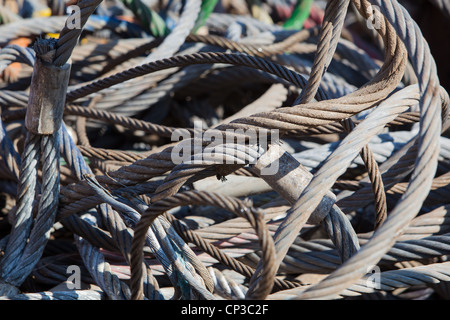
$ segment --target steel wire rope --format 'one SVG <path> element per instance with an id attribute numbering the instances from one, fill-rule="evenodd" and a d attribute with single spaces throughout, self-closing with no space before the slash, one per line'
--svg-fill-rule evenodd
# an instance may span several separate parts
<path id="1" fill-rule="evenodd" d="M 127 299 L 129 296 L 129 290 L 128 286 L 118 279 L 116 275 L 112 273 L 108 263 L 104 261 L 102 253 L 88 241 L 81 237 L 77 234 L 76 239 L 85 264 L 90 267 L 88 270 L 109 297 L 120 299 Z M 80 152 L 70 136 L 64 124 L 63 123 L 62 128 L 63 155 L 66 161 L 79 179 L 83 178 L 85 174 L 92 174 L 91 170 L 84 160 Z M 147 273 L 145 290 L 152 296 L 159 296 L 157 283 L 150 271 Z M 107 216 L 108 208 L 104 206 L 100 210 L 100 215 Z M 109 227 L 113 224 L 123 226 L 118 220 L 109 220 Z M 75 226 L 80 225 L 77 219 L 72 220 Z M 89 224 L 95 226 L 88 219 L 84 219 Z M 102 269 L 100 271 L 96 266 L 100 265 Z M 120 247 L 118 249 L 126 250 L 126 248 Z M 115 231 L 116 229 L 112 228 L 109 230 Z M 70 219 L 70 216 L 64 219 Z M 101 204 L 100 200 L 97 204 Z M 91 240 L 91 237 L 86 238 Z"/>
<path id="2" fill-rule="evenodd" d="M 69 16 L 68 20 L 65 24 L 60 33 L 56 46 L 56 50 L 54 59 L 53 64 L 57 66 L 62 66 L 68 61 L 72 54 L 72 52 L 77 43 L 82 31 L 84 26 L 89 18 L 94 12 L 102 1 L 103 0 L 81 0 L 77 2 L 77 6 L 80 12 L 74 11 L 73 15 Z M 73 26 L 68 24 L 69 19 L 77 19 L 75 20 L 78 25 L 74 28 Z"/>
<path id="3" fill-rule="evenodd" d="M 377 279 L 378 283 L 374 285 L 373 281 L 370 277 L 366 277 L 357 280 L 355 284 L 344 290 L 340 294 L 337 298 L 341 298 L 347 296 L 357 296 L 366 293 L 376 292 L 377 289 L 391 291 L 397 288 L 407 288 L 415 286 L 434 284 L 449 281 L 450 277 L 449 268 L 450 267 L 448 262 L 444 262 L 410 268 L 406 268 L 397 270 L 385 271 L 380 273 Z M 296 293 L 287 290 L 275 293 L 269 296 L 268 299 L 281 300 L 296 299 Z M 315 285 L 305 286 L 300 289 L 292 289 L 292 291 L 306 291 Z"/>
<path id="4" fill-rule="evenodd" d="M 19 263 L 27 242 L 22 241 L 27 238 L 30 232 L 32 225 L 32 210 L 33 200 L 35 196 L 37 177 L 37 165 L 40 160 L 40 137 L 28 133 L 26 140 L 25 147 L 21 157 L 22 161 L 20 171 L 17 198 L 17 205 L 14 223 L 12 231 L 9 237 L 5 253 L 0 262 L 1 276 L 2 281 L 6 283 L 8 277 L 13 273 L 13 270 Z M 3 283 L 0 290 L 3 296 L 11 293 L 9 288 L 5 288 Z M 19 285 L 21 283 L 14 283 L 13 286 Z"/>
<path id="5" fill-rule="evenodd" d="M 112 177 L 124 179 L 126 177 L 127 181 L 131 179 L 135 181 L 134 183 L 147 180 L 151 177 L 170 171 L 174 166 L 171 155 L 173 149 L 172 147 L 168 147 L 159 153 L 150 155 L 145 159 L 138 160 L 132 165 L 127 167 L 123 167 L 116 172 L 111 172 L 109 173 Z M 410 98 L 412 87 L 404 90 L 390 98 L 390 101 L 400 107 L 404 105 L 408 106 L 408 107 L 417 103 L 417 98 Z M 111 184 L 115 184 L 117 183 L 106 177 L 102 178 L 97 177 L 99 181 Z M 79 195 L 74 200 L 83 198 L 84 196 Z M 77 193 L 81 191 L 80 186 L 77 186 Z M 62 193 L 66 195 L 66 191 L 63 188 Z M 373 199 L 373 195 L 369 195 L 369 199 Z M 79 148 L 83 151 L 83 146 Z M 126 183 L 123 179 L 121 183 Z M 408 154 L 411 159 L 411 155 L 408 152 Z M 133 184 L 130 180 L 129 184 Z M 372 192 L 369 187 L 369 192 Z M 85 194 L 88 194 L 88 190 Z M 74 186 L 70 188 L 76 187 Z"/>
<path id="6" fill-rule="evenodd" d="M 139 62 L 142 64 L 173 56 L 180 48 L 194 25 L 200 9 L 201 1 L 197 0 L 189 0 L 183 10 L 183 11 L 177 24 L 171 32 L 161 41 L 158 39 L 150 43 L 151 47 L 156 42 L 160 42 L 156 48 L 146 57 Z M 148 89 L 152 87 L 154 83 L 162 78 L 171 71 L 169 70 L 160 74 L 154 74 L 152 78 L 147 77 L 147 81 L 135 80 L 115 86 L 112 97 L 116 97 L 121 101 L 126 102 L 128 97 L 131 99 Z"/>
<path id="7" fill-rule="evenodd" d="M 245 245 L 251 248 L 254 241 L 249 235 L 250 226 L 245 221 L 235 218 L 199 229 L 195 230 L 202 238 L 220 245 L 221 241 L 225 240 L 229 243 L 239 244 L 244 245 L 242 241 L 246 241 Z M 399 237 L 399 241 L 404 241 L 414 239 L 418 239 L 429 236 L 442 234 L 448 232 L 448 221 L 447 214 L 448 206 L 440 206 L 432 211 L 421 215 L 413 220 L 403 235 Z M 276 230 L 277 225 L 280 220 L 279 216 L 286 210 L 287 206 L 277 206 L 275 210 L 266 216 L 267 223 L 272 232 Z M 290 249 L 302 252 L 314 249 L 312 245 L 314 240 L 306 242 L 304 240 L 296 239 L 295 245 L 298 249 L 293 249 L 293 244 Z M 368 239 L 372 236 L 373 232 L 359 233 L 358 237 L 364 241 Z M 321 239 L 319 244 L 330 243 L 330 240 Z M 232 253 L 233 249 L 222 248 L 226 251 Z M 332 249 L 332 245 L 327 245 L 325 249 Z M 317 246 L 316 251 L 322 248 Z M 267 212 L 268 207 L 264 207 Z"/>
<path id="8" fill-rule="evenodd" d="M 294 103 L 302 104 L 311 102 L 319 87 L 321 79 L 333 57 L 342 30 L 347 9 L 350 1 L 329 1 L 326 6 L 324 20 L 321 31 L 320 38 L 317 48 L 313 65 L 307 85 L 302 91 L 301 94 Z M 377 214 L 375 227 L 378 227 L 384 220 L 387 214 L 386 201 L 381 176 L 377 164 L 371 151 L 366 144 L 360 153 L 371 178 L 376 199 Z M 345 128 L 348 132 L 355 127 L 351 119 L 346 119 L 343 123 Z M 332 224 L 328 221 L 331 218 L 327 216 L 325 221 L 329 235 L 333 231 L 328 227 Z M 349 258 L 352 255 L 349 253 L 342 256 Z M 345 244 L 341 248 L 353 248 Z M 349 229 L 354 229 L 349 224 Z"/>
<path id="9" fill-rule="evenodd" d="M 13 44 L 0 49 L 0 73 L 9 65 L 13 62 L 17 62 L 24 63 L 30 66 L 34 66 L 35 55 L 34 51 L 30 48 L 26 48 Z"/>
<path id="10" fill-rule="evenodd" d="M 0 297 L 0 300 L 35 300 L 39 301 L 46 300 L 83 300 L 107 300 L 103 291 L 97 290 L 74 290 L 72 291 L 48 291 L 32 293 L 25 293 L 19 294 L 12 296 Z"/>
<path id="11" fill-rule="evenodd" d="M 182 56 L 177 56 L 152 62 L 132 68 L 114 75 L 94 82 L 82 87 L 69 92 L 66 98 L 68 102 L 72 102 L 80 98 L 125 81 L 156 71 L 177 67 L 183 67 L 195 64 L 200 64 L 223 63 L 233 64 L 255 68 L 274 74 L 300 87 L 306 83 L 302 76 L 284 67 L 260 58 L 237 53 L 226 53 L 206 52 Z"/>
<path id="12" fill-rule="evenodd" d="M 327 3 L 325 11 L 324 21 L 322 26 L 318 48 L 315 54 L 315 58 L 314 62 L 307 85 L 294 103 L 302 104 L 311 102 L 320 84 L 322 78 L 334 54 L 343 26 L 345 15 L 350 1 L 331 1 Z M 374 192 L 376 199 L 375 204 L 377 209 L 376 216 L 376 220 L 375 229 L 385 220 L 387 213 L 387 208 L 382 179 L 377 164 L 371 151 L 368 146 L 365 146 L 360 153 L 368 171 L 372 182 Z M 344 121 L 344 127 L 347 132 L 354 128 L 354 124 L 349 118 Z"/>
<path id="13" fill-rule="evenodd" d="M 170 157 L 167 157 L 168 161 L 167 165 L 163 166 L 168 169 L 163 169 L 163 171 L 166 171 L 170 169 L 173 165 L 169 163 L 170 159 Z M 141 163 L 145 163 L 149 161 L 144 161 Z M 409 101 L 407 98 L 405 101 Z M 156 157 L 162 159 L 158 156 L 156 156 Z M 152 163 L 154 164 L 158 163 L 156 162 Z M 161 169 L 157 169 L 158 172 Z M 409 103 L 411 102 L 406 102 Z"/>
<path id="14" fill-rule="evenodd" d="M 178 182 L 175 181 L 171 182 L 167 182 L 162 186 L 158 188 L 156 196 L 154 196 L 154 199 L 160 199 L 164 197 L 174 193 L 177 189 L 177 183 Z M 190 172 L 188 170 L 183 179 L 194 176 Z M 172 173 L 169 177 L 169 178 L 166 178 L 166 182 L 170 177 L 173 179 L 177 177 L 177 175 Z M 197 168 L 197 170 L 202 170 L 199 168 Z M 163 191 L 164 189 L 164 193 L 160 193 Z M 180 185 L 179 181 L 178 185 Z M 188 168 L 184 169 L 185 170 Z"/>
<path id="15" fill-rule="evenodd" d="M 0 118 L 0 155 L 3 161 L 8 169 L 16 180 L 19 181 L 20 174 L 20 170 L 21 158 L 13 143 L 9 137 L 6 130 L 5 126 L 2 120 Z"/>
<path id="16" fill-rule="evenodd" d="M 375 132 L 384 126 L 384 122 L 395 113 L 399 113 L 405 110 L 404 107 L 397 108 L 389 106 L 389 99 L 388 99 L 376 109 L 357 127 L 343 140 L 340 146 L 327 160 L 327 161 L 315 175 L 308 186 L 299 198 L 300 201 L 304 197 L 308 196 L 308 201 L 301 202 L 299 201 L 289 210 L 287 216 L 278 227 L 277 232 L 274 237 L 277 248 L 277 261 L 279 264 L 285 255 L 297 232 L 293 232 L 292 215 L 298 212 L 303 213 L 296 218 L 297 222 L 296 229 L 300 229 L 308 217 L 308 212 L 304 218 L 303 214 L 313 209 L 316 205 L 308 203 L 313 201 L 316 197 L 321 198 L 322 194 L 318 194 L 315 186 L 320 183 L 322 190 L 329 190 L 323 186 L 334 183 L 329 181 L 333 180 L 338 177 L 343 170 L 338 168 L 337 160 L 340 166 L 345 166 L 347 162 L 354 158 L 358 151 L 350 151 L 347 142 L 356 147 L 353 143 L 364 144 L 364 140 L 369 138 Z M 356 257 L 360 255 L 361 248 L 354 256 L 342 264 L 342 266 L 346 265 Z M 365 137 L 362 137 L 358 131 L 365 132 Z M 384 108 L 392 109 L 384 113 Z M 312 194 L 310 190 L 315 190 Z M 371 121 L 374 117 L 376 120 Z M 355 140 L 363 140 L 357 142 Z M 298 225 L 301 221 L 302 225 Z"/>
<path id="17" fill-rule="evenodd" d="M 196 20 L 200 9 L 201 1 L 197 0 L 189 0 L 183 10 L 183 11 L 177 24 L 168 36 L 164 38 L 161 42 L 150 54 L 139 63 L 146 63 L 157 60 L 170 57 L 176 53 L 184 42 L 189 33 L 194 26 Z M 115 92 L 112 96 L 118 96 L 119 100 L 125 102 L 127 97 L 132 98 L 142 92 L 151 87 L 154 83 L 162 78 L 166 74 L 171 70 L 158 74 L 154 74 L 151 80 L 147 77 L 146 81 L 135 80 L 118 85 L 113 92 Z"/>
<path id="18" fill-rule="evenodd" d="M 39 259 L 48 240 L 49 235 L 49 231 L 54 222 L 57 210 L 59 189 L 59 159 L 60 147 L 59 128 L 56 128 L 53 134 L 47 135 L 35 135 L 41 140 L 43 157 L 43 171 L 42 175 L 43 185 L 42 195 L 40 199 L 38 213 L 34 227 L 30 232 L 30 243 L 23 248 L 20 264 L 15 265 L 15 269 L 12 274 L 6 275 L 3 272 L 3 279 L 8 278 L 7 282 L 17 285 L 23 282 Z M 81 29 L 75 29 L 71 28 L 66 25 L 61 32 L 61 36 L 57 42 L 45 41 L 37 42 L 35 46 L 35 50 L 38 56 L 46 62 L 58 67 L 66 64 L 81 33 Z M 82 0 L 79 4 L 82 8 L 81 23 L 84 25 L 89 16 L 100 2 L 83 2 Z M 94 249 L 90 244 L 82 245 L 87 243 L 78 237 L 78 244 L 84 260 L 83 249 Z M 103 271 L 96 269 L 101 273 L 108 275 L 108 269 Z M 104 263 L 99 263 L 103 266 L 108 266 Z M 28 135 L 35 136 L 34 132 Z M 97 276 L 97 281 L 102 279 Z M 98 275 L 95 272 L 94 277 Z"/>
<path id="19" fill-rule="evenodd" d="M 209 273 L 207 273 L 202 264 L 197 262 L 197 257 L 191 253 L 187 247 L 180 248 L 179 250 L 187 256 L 175 254 L 174 248 L 171 241 L 177 241 L 172 233 L 170 242 L 166 236 L 162 236 L 159 226 L 157 225 L 152 231 L 144 233 L 144 240 L 150 247 L 164 268 L 175 287 L 179 287 L 181 291 L 186 290 L 186 285 L 192 286 L 199 293 L 206 298 L 212 295 L 196 278 L 195 274 L 197 272 L 204 277 L 205 285 L 211 290 L 212 281 L 209 281 Z M 126 223 L 134 228 L 138 221 L 140 216 L 134 207 L 139 208 L 139 212 L 143 210 L 143 204 L 135 201 L 131 203 L 121 196 L 115 196 L 105 189 L 90 175 L 85 175 L 85 179 L 87 180 L 89 185 L 104 201 L 112 206 L 122 214 Z M 133 259 L 132 251 L 129 258 Z M 188 266 L 191 262 L 194 268 Z M 161 232 L 166 235 L 166 231 Z"/>
<path id="20" fill-rule="evenodd" d="M 64 26 L 67 20 L 68 16 L 53 16 L 51 17 L 41 17 L 29 19 L 24 19 L 0 26 L 0 44 L 6 44 L 11 40 L 23 36 L 39 35 L 43 33 L 50 33 L 59 32 Z M 107 25 L 107 21 L 96 19 L 95 20 L 89 21 L 86 26 L 95 30 L 99 30 Z"/>
<path id="21" fill-rule="evenodd" d="M 261 213 L 253 208 L 249 204 L 237 199 L 205 192 L 189 191 L 184 193 L 180 193 L 173 196 L 153 203 L 141 217 L 136 227 L 132 245 L 132 251 L 131 262 L 132 274 L 131 285 L 134 299 L 140 299 L 142 295 L 141 273 L 143 256 L 142 250 L 145 234 L 148 228 L 158 216 L 162 214 L 169 209 L 177 206 L 194 203 L 201 204 L 209 204 L 219 206 L 231 211 L 240 216 L 245 217 L 256 231 L 260 240 L 260 245 L 263 249 L 263 255 L 262 259 L 264 266 L 262 276 L 263 281 L 254 283 L 253 277 L 250 281 L 250 289 L 247 294 L 247 298 L 252 299 L 262 299 L 269 294 L 272 288 L 276 272 L 269 260 L 274 253 L 272 239 L 266 227 Z"/>
<path id="22" fill-rule="evenodd" d="M 326 6 L 324 19 L 322 26 L 316 51 L 314 61 L 308 82 L 306 86 L 294 103 L 295 104 L 303 104 L 311 101 L 314 97 L 320 84 L 321 79 L 332 59 L 334 55 L 339 38 L 344 24 L 344 20 L 350 0 L 343 1 L 329 1 Z"/>
<path id="23" fill-rule="evenodd" d="M 193 154 L 194 163 L 193 167 L 188 161 L 181 164 L 174 168 L 170 174 L 166 177 L 163 184 L 159 186 L 151 200 L 152 202 L 161 200 L 174 194 L 178 191 L 182 184 L 189 179 L 201 179 L 205 173 L 205 168 L 214 164 L 217 159 L 220 165 L 222 159 L 226 158 L 226 163 L 230 163 L 229 160 L 233 158 L 233 163 L 240 163 L 248 161 L 252 162 L 252 158 L 254 159 L 258 156 L 251 152 L 251 148 L 240 148 L 235 145 L 225 145 L 214 153 L 214 157 L 203 157 L 208 153 L 205 149 L 200 151 L 203 158 L 201 163 L 197 164 L 195 161 L 197 155 Z M 333 206 L 330 211 L 324 222 L 325 229 L 335 244 L 342 259 L 344 261 L 354 254 L 359 247 L 359 245 L 356 240 L 356 235 L 348 220 L 338 207 Z M 215 175 L 213 170 L 209 175 Z M 201 173 L 200 177 L 197 173 Z"/>
<path id="24" fill-rule="evenodd" d="M 224 265 L 229 267 L 250 279 L 254 273 L 254 269 L 231 256 L 211 243 L 195 230 L 191 230 L 181 221 L 169 214 L 165 213 L 164 215 L 172 224 L 177 232 L 187 241 L 191 242 L 215 258 Z M 288 281 L 275 278 L 274 282 L 274 286 L 279 289 L 285 289 L 297 286 L 298 284 Z"/>
<path id="25" fill-rule="evenodd" d="M 430 92 L 439 90 L 439 83 L 436 79 L 436 68 L 428 47 L 424 41 L 418 28 L 412 21 L 408 13 L 395 1 L 380 1 L 372 1 L 378 5 L 382 4 L 381 9 L 386 18 L 397 23 L 392 24 L 404 41 L 413 61 L 413 65 L 419 78 L 419 86 L 421 90 L 421 127 L 419 147 L 419 156 L 416 161 L 414 171 L 406 192 L 383 225 L 375 233 L 371 240 L 354 256 L 345 263 L 336 271 L 332 273 L 322 281 L 296 296 L 301 299 L 323 297 L 334 297 L 366 273 L 365 266 L 376 263 L 381 255 L 390 248 L 409 222 L 417 213 L 419 209 L 413 203 L 421 203 L 424 199 L 423 190 L 428 190 L 437 164 L 436 152 L 438 148 L 435 143 L 441 131 L 440 101 L 436 101 L 439 96 L 435 94 L 431 95 Z M 363 2 L 359 3 L 355 2 L 358 10 L 367 3 Z M 363 265 L 359 263 L 361 259 L 365 260 Z M 313 189 L 311 182 L 309 190 Z M 406 199 L 413 200 L 407 203 Z M 414 51 L 411 49 L 414 44 Z M 424 91 L 424 87 L 429 90 Z"/>

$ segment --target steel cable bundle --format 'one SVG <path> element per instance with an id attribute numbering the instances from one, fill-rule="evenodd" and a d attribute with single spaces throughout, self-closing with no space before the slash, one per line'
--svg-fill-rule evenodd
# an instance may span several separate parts
<path id="1" fill-rule="evenodd" d="M 450 182 L 449 97 L 440 67 L 419 25 L 399 0 L 313 1 L 311 6 L 286 6 L 285 1 L 162 1 L 152 4 L 138 0 L 29 1 L 31 14 L 19 6 L 0 6 L 0 161 L 0 300 L 86 300 L 343 299 L 421 299 L 448 299 L 450 275 Z M 450 23 L 447 1 L 428 1 L 444 23 Z M 68 78 L 50 86 L 65 71 Z"/>

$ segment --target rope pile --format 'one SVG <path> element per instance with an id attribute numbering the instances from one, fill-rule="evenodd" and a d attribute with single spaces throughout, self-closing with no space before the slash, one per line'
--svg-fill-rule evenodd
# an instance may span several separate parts
<path id="1" fill-rule="evenodd" d="M 449 95 L 441 80 L 440 61 L 436 61 L 418 23 L 410 16 L 408 0 L 273 0 L 269 1 L 219 0 L 152 1 L 136 0 L 25 0 L 18 3 L 4 0 L 0 6 L 0 210 L 0 300 L 218 300 L 259 299 L 450 299 L 450 166 Z M 434 9 L 445 24 L 450 24 L 448 1 L 423 0 L 423 5 Z"/>

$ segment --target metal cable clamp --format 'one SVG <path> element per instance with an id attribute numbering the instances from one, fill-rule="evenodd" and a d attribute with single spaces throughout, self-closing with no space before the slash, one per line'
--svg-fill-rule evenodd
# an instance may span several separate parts
<path id="1" fill-rule="evenodd" d="M 27 110 L 25 120 L 25 126 L 31 133 L 42 135 L 49 135 L 55 133 L 61 126 L 71 68 L 70 61 L 61 66 L 56 66 L 52 64 L 56 51 L 56 39 L 38 39 L 35 45 L 36 57 L 33 71 Z"/>

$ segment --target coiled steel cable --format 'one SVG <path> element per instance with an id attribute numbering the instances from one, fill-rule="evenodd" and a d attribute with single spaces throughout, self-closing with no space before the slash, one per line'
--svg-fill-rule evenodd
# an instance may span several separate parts
<path id="1" fill-rule="evenodd" d="M 261 276 L 264 280 L 258 283 L 250 282 L 250 289 L 253 294 L 247 294 L 247 298 L 258 299 L 262 299 L 269 293 L 273 285 L 276 269 L 272 268 L 268 260 L 273 253 L 270 249 L 272 238 L 268 233 L 261 215 L 258 211 L 252 210 L 248 208 L 248 204 L 244 203 L 237 199 L 233 199 L 214 194 L 195 192 L 187 192 L 178 194 L 170 198 L 154 202 L 141 218 L 135 230 L 132 247 L 133 252 L 131 265 L 132 273 L 131 285 L 134 299 L 138 299 L 142 296 L 141 277 L 141 268 L 143 256 L 142 250 L 145 234 L 148 228 L 157 216 L 163 213 L 168 209 L 175 206 L 179 206 L 188 203 L 201 203 L 217 205 L 228 209 L 239 215 L 248 219 L 258 234 L 260 239 L 260 244 L 265 254 L 262 259 L 263 263 L 267 263 L 263 269 Z"/>
<path id="2" fill-rule="evenodd" d="M 394 236 L 385 236 L 386 232 L 392 233 L 391 228 L 398 230 L 393 235 L 400 234 L 405 225 L 404 221 L 409 221 L 417 214 L 417 210 L 411 206 L 413 202 L 422 202 L 424 198 L 420 190 L 427 189 L 431 183 L 431 172 L 435 171 L 437 159 L 436 154 L 437 147 L 434 143 L 441 132 L 440 105 L 439 96 L 423 93 L 421 101 L 421 110 L 423 117 L 421 121 L 422 128 L 433 128 L 434 132 L 426 130 L 423 134 L 432 136 L 431 140 L 425 140 L 428 144 L 420 144 L 420 149 L 425 148 L 428 152 L 422 150 L 416 162 L 412 178 L 406 192 L 386 221 L 384 225 L 379 228 L 370 242 L 365 245 L 356 255 L 345 263 L 341 267 L 319 283 L 296 296 L 296 298 L 333 297 L 344 289 L 359 276 L 363 275 L 366 271 L 365 266 L 374 262 L 392 245 L 395 240 Z M 408 51 L 412 54 L 413 64 L 419 77 L 419 84 L 421 91 L 432 78 L 433 85 L 437 85 L 434 62 L 429 52 L 429 48 L 423 41 L 419 30 L 407 13 L 396 1 L 382 1 L 382 11 L 389 20 L 404 21 L 404 24 L 394 23 L 393 25 L 405 41 Z M 359 267 L 356 263 L 363 256 L 365 260 L 364 265 Z M 409 46 L 414 44 L 417 51 L 412 52 Z M 340 280 L 332 286 L 328 285 L 334 279 Z M 412 24 L 411 28 L 406 28 L 407 22 Z M 434 114 L 431 119 L 424 116 Z M 426 67 L 427 73 L 420 72 Z M 405 199 L 415 199 L 407 203 Z M 369 5 L 362 1 L 361 5 Z M 378 1 L 372 2 L 381 5 Z M 357 7 L 361 4 L 355 2 Z M 430 166 L 430 162 L 435 164 Z"/>
<path id="3" fill-rule="evenodd" d="M 69 25 L 70 16 L 61 31 L 56 46 L 56 50 L 54 59 L 53 64 L 57 66 L 61 66 L 65 64 L 69 59 L 75 46 L 76 46 L 84 26 L 86 23 L 89 17 L 93 14 L 97 7 L 103 0 L 81 0 L 76 3 L 79 10 L 79 12 L 75 10 L 72 17 L 77 25 L 76 27 Z"/>
<path id="4" fill-rule="evenodd" d="M 69 127 L 62 126 L 61 137 L 62 162 L 57 220 L 67 232 L 74 232 L 83 263 L 95 269 L 86 281 L 98 284 L 109 298 L 131 298 L 120 277 L 121 269 L 114 263 L 131 264 L 131 227 L 124 225 L 125 217 L 107 205 L 82 178 L 85 173 L 96 174 L 95 179 L 115 194 L 123 194 L 134 201 L 139 194 L 151 205 L 210 183 L 216 188 L 222 185 L 224 195 L 240 190 L 231 190 L 236 177 L 255 180 L 254 188 L 260 188 L 262 180 L 249 173 L 245 166 L 253 155 L 230 143 L 222 156 L 234 160 L 234 165 L 225 165 L 211 159 L 200 164 L 191 161 L 178 166 L 171 155 L 189 141 L 167 143 L 180 129 L 192 138 L 198 132 L 189 127 L 197 118 L 214 128 L 213 132 L 225 138 L 229 129 L 254 130 L 259 135 L 270 129 L 279 129 L 286 148 L 315 176 L 293 207 L 278 198 L 270 187 L 264 187 L 265 193 L 250 196 L 269 213 L 265 217 L 268 234 L 275 234 L 275 248 L 289 248 L 269 254 L 257 245 L 257 238 L 250 224 L 241 218 L 231 219 L 227 212 L 193 204 L 162 215 L 152 226 L 153 244 L 166 252 L 166 257 L 150 255 L 143 261 L 149 263 L 157 276 L 167 273 L 175 291 L 172 298 L 242 298 L 251 293 L 242 281 L 275 285 L 268 299 L 348 298 L 377 292 L 368 284 L 367 263 L 381 267 L 381 290 L 397 294 L 396 288 L 414 288 L 448 281 L 447 263 L 439 263 L 448 252 L 448 208 L 444 206 L 448 197 L 448 138 L 439 136 L 448 128 L 448 94 L 438 83 L 434 64 L 417 28 L 396 1 L 354 1 L 363 21 L 375 17 L 382 22 L 378 30 L 385 54 L 382 64 L 355 46 L 365 42 L 356 36 L 354 45 L 341 38 L 319 63 L 312 60 L 328 51 L 314 50 L 319 28 L 294 32 L 252 18 L 213 13 L 205 25 L 212 34 L 229 36 L 236 41 L 213 35 L 186 35 L 188 31 L 182 30 L 174 57 L 228 50 L 254 58 L 262 58 L 305 75 L 304 84 L 294 86 L 278 75 L 268 74 L 258 66 L 250 72 L 245 68 L 220 64 L 185 64 L 130 80 L 140 86 L 131 88 L 120 80 L 112 87 L 91 93 L 66 106 L 64 114 L 76 130 L 77 145 L 69 137 Z M 91 81 L 137 64 L 147 52 L 159 53 L 166 37 L 145 42 L 144 38 L 116 42 L 100 29 L 114 29 L 110 34 L 118 35 L 109 17 L 93 17 L 87 39 L 90 52 L 81 52 L 82 46 L 78 47 L 71 91 L 88 88 Z M 15 196 L 9 185 L 20 184 L 23 161 L 17 152 L 27 145 L 20 130 L 29 98 L 26 89 L 10 89 L 26 83 L 26 75 L 17 83 L 8 83 L 0 93 L 2 113 L 2 190 Z M 253 106 L 272 83 L 282 83 L 287 91 L 274 109 L 239 114 L 238 107 Z M 324 229 L 304 223 L 315 204 L 330 189 L 337 193 L 337 207 L 321 223 Z M 33 66 L 32 50 L 10 47 L 0 51 L 0 66 L 18 62 Z M 15 35 L 33 36 L 40 32 L 58 32 L 59 28 L 39 27 L 26 31 L 13 22 L 1 27 L 6 44 Z M 166 288 L 159 288 L 147 264 L 144 268 L 144 296 L 154 300 L 167 296 Z M 16 204 L 7 215 L 14 232 L 0 240 L 0 247 L 10 259 L 7 243 L 20 233 L 13 222 L 14 213 L 22 211 L 18 193 Z M 265 283 L 258 262 L 262 256 L 279 268 L 277 275 L 288 274 Z M 324 93 L 299 105 L 293 102 L 308 84 Z M 183 287 L 171 271 L 165 271 L 166 261 L 172 261 L 186 276 L 188 287 Z M 15 285 L 2 278 L 2 291 L 9 294 L 3 299 L 24 298 Z M 331 1 L 326 9 L 343 18 L 355 13 L 336 8 L 346 3 Z M 36 195 L 31 196 L 29 207 L 37 213 L 43 187 L 36 180 Z M 54 222 L 51 216 L 42 229 L 29 227 L 23 232 L 45 241 L 40 235 Z M 49 269 L 49 281 L 61 281 L 65 268 Z M 304 273 L 320 273 L 319 280 L 303 283 L 303 274 L 295 281 L 287 281 Z M 44 243 L 35 240 L 36 254 L 27 249 L 27 256 L 38 260 Z M 167 235 L 179 242 L 175 230 L 186 243 L 179 241 L 180 257 L 174 255 L 175 244 L 167 242 Z M 124 142 L 117 140 L 105 147 L 99 143 L 109 142 L 116 129 L 125 136 Z M 213 297 L 201 282 L 212 277 L 216 290 Z M 196 245 L 201 252 L 181 250 L 188 242 Z M 294 228 L 290 221 L 297 209 L 301 212 Z M 230 269 L 239 273 L 222 274 L 212 269 Z M 30 298 L 53 298 L 44 291 Z M 199 271 L 203 265 L 211 268 L 207 277 Z M 326 37 L 334 34 L 336 42 L 340 34 L 327 28 Z M 215 175 L 223 180 L 215 185 L 213 179 L 202 179 Z M 24 28 L 31 22 L 46 20 L 23 19 Z M 374 232 L 362 233 L 374 228 L 373 216 L 378 217 Z M 105 5 L 98 14 L 112 13 Z M 61 232 L 59 223 L 49 232 Z M 283 232 L 291 233 L 290 239 L 282 239 Z M 232 122 L 219 122 L 231 114 Z M 16 253 L 18 262 L 26 246 Z M 234 84 L 245 81 L 249 81 L 242 88 Z M 313 71 L 328 66 L 326 73 Z M 132 42 L 141 47 L 130 51 Z M 18 265 L 16 275 L 26 270 Z M 412 62 L 405 68 L 407 54 Z M 237 34 L 230 27 L 240 25 Z M 387 197 L 387 203 L 374 193 Z M 63 250 L 78 250 L 74 245 Z M 183 270 L 182 259 L 189 262 Z M 326 15 L 324 26 L 331 20 Z M 235 150 L 239 155 L 230 157 Z"/>

